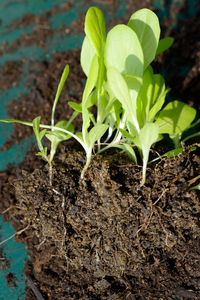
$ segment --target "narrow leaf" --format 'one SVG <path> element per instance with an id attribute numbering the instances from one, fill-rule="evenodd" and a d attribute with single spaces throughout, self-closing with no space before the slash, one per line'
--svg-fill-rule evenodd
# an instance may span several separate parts
<path id="1" fill-rule="evenodd" d="M 81 66 L 86 76 L 88 76 L 91 65 L 93 59 L 95 54 L 95 50 L 94 49 L 90 44 L 88 39 L 87 36 L 86 36 L 83 41 L 82 47 L 81 50 L 81 54 L 80 58 Z"/>
<path id="2" fill-rule="evenodd" d="M 67 64 L 64 69 L 62 74 L 61 79 L 58 86 L 55 98 L 53 105 L 52 112 L 51 123 L 53 127 L 54 125 L 54 118 L 56 106 L 61 93 L 64 85 L 69 73 L 69 65 Z"/>
<path id="3" fill-rule="evenodd" d="M 86 85 L 83 93 L 82 108 L 82 114 L 83 122 L 82 129 L 84 142 L 87 144 L 87 130 L 90 124 L 89 112 L 88 111 L 87 104 L 88 98 L 92 91 L 95 86 L 97 79 L 99 66 L 98 63 L 98 59 L 96 55 L 95 55 L 92 62 L 91 66 L 86 83 Z"/>
<path id="4" fill-rule="evenodd" d="M 90 7 L 87 12 L 85 19 L 85 32 L 90 44 L 95 50 L 97 55 L 100 56 L 104 49 L 104 47 L 106 36 L 105 22 L 104 17 L 102 12 L 99 8 L 95 7 Z"/>
<path id="5" fill-rule="evenodd" d="M 37 117 L 33 120 L 33 128 L 36 138 L 39 150 L 42 152 L 43 150 L 43 146 L 41 142 L 39 127 L 40 127 L 40 121 L 41 117 L 39 116 Z"/>
<path id="6" fill-rule="evenodd" d="M 0 122 L 7 123 L 18 123 L 23 125 L 32 126 L 33 126 L 33 123 L 31 122 L 22 121 L 15 119 L 1 119 Z"/>

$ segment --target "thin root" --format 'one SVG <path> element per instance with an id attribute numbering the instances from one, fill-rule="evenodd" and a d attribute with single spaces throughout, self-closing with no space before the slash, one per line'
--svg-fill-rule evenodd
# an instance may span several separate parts
<path id="1" fill-rule="evenodd" d="M 16 236 L 16 235 L 20 235 L 21 234 L 25 231 L 31 226 L 29 225 L 28 224 L 25 228 L 15 233 L 6 239 L 4 241 L 0 242 L 0 246 L 5 243 L 9 240 Z"/>

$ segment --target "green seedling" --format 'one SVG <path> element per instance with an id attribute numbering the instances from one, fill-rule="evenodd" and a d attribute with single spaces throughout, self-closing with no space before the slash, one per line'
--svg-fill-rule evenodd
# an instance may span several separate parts
<path id="1" fill-rule="evenodd" d="M 16 122 L 33 127 L 39 150 L 38 154 L 49 164 L 50 184 L 52 180 L 52 162 L 59 143 L 72 137 L 81 144 L 86 154 L 86 162 L 80 176 L 83 180 L 92 157 L 92 153 L 97 142 L 97 152 L 100 153 L 111 147 L 116 147 L 123 151 L 127 152 L 134 162 L 137 163 L 137 156 L 134 150 L 136 146 L 143 162 L 143 172 L 141 185 L 145 184 L 147 167 L 151 146 L 161 140 L 164 134 L 168 134 L 174 143 L 175 148 L 173 154 L 182 151 L 181 142 L 183 132 L 199 122 L 193 123 L 196 115 L 196 110 L 177 100 L 170 102 L 165 107 L 165 97 L 169 90 L 165 88 L 165 82 L 162 76 L 154 73 L 151 63 L 157 55 L 167 50 L 173 43 L 173 38 L 160 39 L 160 26 L 157 16 L 151 11 L 147 9 L 141 9 L 132 15 L 127 25 L 117 25 L 110 30 L 107 35 L 103 13 L 96 7 L 90 7 L 86 15 L 85 22 L 85 36 L 81 51 L 81 66 L 87 78 L 81 103 L 69 102 L 74 111 L 69 121 L 63 120 L 55 124 L 55 112 L 59 97 L 69 73 L 69 66 L 65 66 L 57 91 L 52 110 L 50 125 L 40 124 L 40 117 L 35 118 L 32 123 L 9 119 L 0 121 L 7 122 Z M 73 121 L 79 113 L 82 114 L 82 131 L 74 133 Z M 46 147 L 44 147 L 42 141 L 44 137 L 50 140 L 51 146 L 49 155 Z M 96 106 L 96 114 L 91 113 L 90 107 Z M 173 155 L 169 153 L 165 156 Z"/>
<path id="2" fill-rule="evenodd" d="M 71 122 L 72 122 L 76 114 L 73 115 L 71 119 L 67 122 L 68 121 L 60 121 L 54 127 L 54 118 L 56 106 L 62 90 L 69 73 L 69 67 L 67 64 L 62 74 L 61 79 L 59 84 L 54 102 L 52 111 L 51 126 L 45 125 L 40 124 L 41 117 L 39 116 L 34 119 L 33 122 L 28 122 L 12 119 L 0 120 L 1 122 L 12 123 L 18 123 L 29 126 L 32 126 L 34 131 L 39 151 L 36 155 L 41 156 L 49 165 L 49 178 L 50 186 L 52 183 L 52 161 L 56 152 L 56 150 L 60 142 L 67 140 L 71 137 L 71 134 L 73 134 L 74 128 Z M 51 144 L 50 154 L 48 155 L 47 147 L 43 147 L 42 140 L 45 136 L 50 140 Z M 39 128 L 45 128 L 41 132 Z"/>
<path id="3" fill-rule="evenodd" d="M 126 121 L 126 127 L 118 129 L 122 134 L 126 145 L 132 143 L 136 145 L 142 157 L 143 163 L 143 176 L 141 186 L 146 181 L 146 169 L 149 156 L 149 152 L 152 145 L 162 139 L 162 134 L 169 134 L 176 148 L 180 147 L 182 133 L 191 126 L 196 114 L 196 110 L 179 101 L 174 101 L 170 103 L 162 110 L 168 90 L 165 87 L 164 78 L 158 74 L 154 74 L 152 67 L 150 65 L 156 55 L 164 51 L 170 47 L 173 42 L 173 38 L 166 38 L 159 41 L 160 33 L 160 28 L 157 16 L 151 10 L 143 9 L 132 15 L 127 25 L 116 25 L 108 34 L 105 49 L 105 63 L 107 71 L 107 76 L 108 84 L 112 93 L 115 97 L 122 105 Z M 129 152 L 130 147 L 126 150 L 132 157 L 136 157 Z"/>

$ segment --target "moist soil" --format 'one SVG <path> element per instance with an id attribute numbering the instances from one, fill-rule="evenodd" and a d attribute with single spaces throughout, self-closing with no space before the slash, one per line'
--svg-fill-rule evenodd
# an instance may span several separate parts
<path id="1" fill-rule="evenodd" d="M 200 159 L 200 147 L 197 143 L 194 149 L 187 145 L 182 154 L 172 158 L 161 158 L 157 164 L 149 165 L 145 186 L 140 186 L 142 166 L 133 164 L 125 154 L 110 150 L 103 155 L 95 155 L 85 177 L 84 183 L 80 181 L 80 174 L 85 162 L 85 155 L 80 147 L 72 139 L 60 146 L 54 162 L 53 186 L 49 185 L 47 165 L 35 156 L 36 148 L 32 150 L 18 167 L 8 166 L 7 170 L 0 173 L 1 183 L 0 212 L 4 211 L 5 221 L 11 221 L 16 230 L 16 240 L 26 244 L 30 261 L 26 263 L 24 272 L 27 280 L 27 290 L 26 299 L 107 299 L 111 300 L 128 299 L 200 299 L 200 212 L 199 191 L 189 191 L 190 187 L 199 183 Z M 80 102 L 85 78 L 81 70 L 79 61 L 80 49 L 64 53 L 56 53 L 51 61 L 31 62 L 30 74 L 26 83 L 31 89 L 30 95 L 21 95 L 20 100 L 14 98 L 8 107 L 9 117 L 30 121 L 40 114 L 43 123 L 50 122 L 51 109 L 57 86 L 57 81 L 66 63 L 70 64 L 70 74 L 57 108 L 56 116 L 57 120 L 68 119 L 72 112 L 66 101 L 75 101 Z M 199 110 L 199 87 L 198 83 L 200 75 L 199 44 L 197 40 L 199 24 L 199 13 L 195 18 L 179 21 L 181 32 L 175 29 L 176 15 L 180 12 L 184 14 L 187 10 L 186 0 L 182 6 L 173 4 L 169 8 L 171 12 L 171 19 L 165 19 L 162 25 L 166 35 L 174 36 L 176 41 L 172 48 L 164 55 L 158 57 L 154 66 L 159 72 L 165 69 L 167 74 L 167 82 L 172 89 L 172 95 L 194 106 Z M 48 24 L 48 18 L 59 11 L 55 9 L 38 18 L 27 14 L 22 18 L 22 24 L 37 24 L 36 28 L 32 35 L 27 35 L 10 45 L 8 51 L 13 52 L 22 42 L 27 45 L 38 44 L 41 48 L 46 46 L 41 41 L 54 34 Z M 4 79 L 0 80 L 0 90 L 5 90 L 16 84 L 21 75 L 21 63 L 8 62 L 3 68 Z M 14 125 L 13 136 L 7 140 L 3 147 L 4 150 L 28 137 L 33 132 L 26 126 Z M 122 21 L 127 21 L 130 11 L 144 7 L 152 8 L 151 1 L 127 1 L 127 10 Z M 73 25 L 71 29 L 81 33 L 83 26 L 83 14 Z M 185 65 L 187 60 L 191 70 L 186 74 L 174 72 L 174 68 L 178 69 Z M 115 2 L 109 0 L 106 4 L 113 16 L 117 6 Z M 74 123 L 76 130 L 81 130 L 81 117 Z M 8 285 L 16 281 L 12 273 L 7 279 Z M 159 150 L 161 154 L 166 150 L 166 145 L 161 145 Z M 37 35 L 37 27 L 42 24 L 41 29 Z M 110 25 L 119 21 L 112 19 Z M 69 8 L 63 6 L 59 12 Z M 21 23 L 13 22 L 14 27 Z M 66 31 L 64 25 L 60 30 Z M 97 6 L 102 1 L 96 1 Z"/>

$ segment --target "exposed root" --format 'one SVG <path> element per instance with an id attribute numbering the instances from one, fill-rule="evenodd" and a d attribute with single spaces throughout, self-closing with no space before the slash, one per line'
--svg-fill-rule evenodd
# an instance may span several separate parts
<path id="1" fill-rule="evenodd" d="M 30 227 L 30 224 L 29 224 L 23 229 L 18 231 L 3 241 L 0 242 L 0 246 L 5 243 L 9 240 L 16 236 L 16 235 L 20 235 L 21 234 L 25 231 Z"/>

